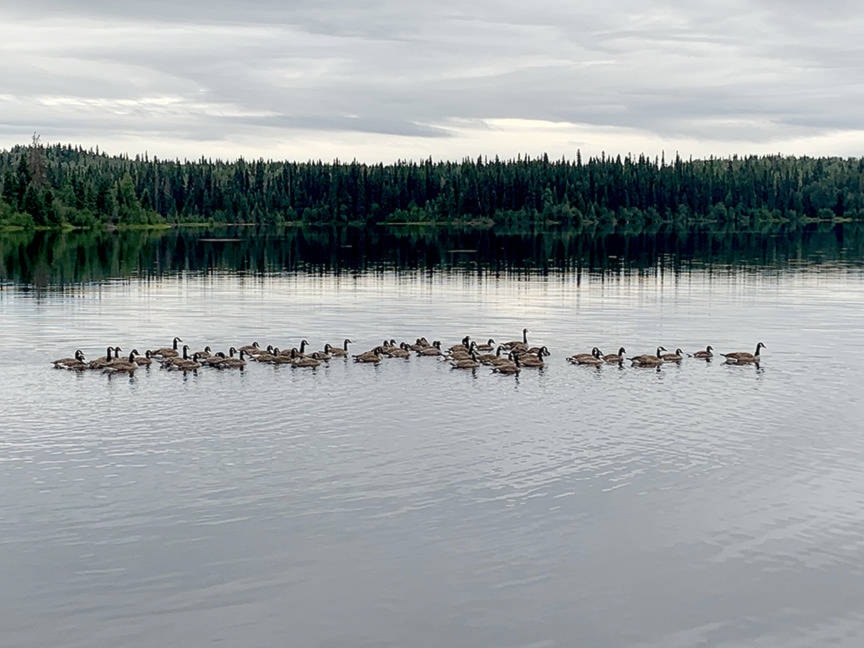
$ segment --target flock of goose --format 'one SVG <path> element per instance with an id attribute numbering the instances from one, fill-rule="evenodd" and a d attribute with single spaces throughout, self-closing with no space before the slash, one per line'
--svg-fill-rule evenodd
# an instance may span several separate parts
<path id="1" fill-rule="evenodd" d="M 297 349 L 284 350 L 273 346 L 261 347 L 258 342 L 238 348 L 232 346 L 227 352 L 213 352 L 210 346 L 190 354 L 188 345 L 178 346 L 184 340 L 175 336 L 172 346 L 141 352 L 134 348 L 125 358 L 121 347 L 108 347 L 104 357 L 88 361 L 80 349 L 71 357 L 52 361 L 55 368 L 76 371 L 94 370 L 109 374 L 132 374 L 140 367 L 158 363 L 165 370 L 186 372 L 204 367 L 221 370 L 243 370 L 251 361 L 268 364 L 289 365 L 293 367 L 314 369 L 334 358 L 352 358 L 354 362 L 377 364 L 386 358 L 433 357 L 449 362 L 454 369 L 476 369 L 482 365 L 489 366 L 493 373 L 516 376 L 523 368 L 543 368 L 550 353 L 546 346 L 529 346 L 527 336 L 528 330 L 523 328 L 522 339 L 498 343 L 492 338 L 481 344 L 466 336 L 458 344 L 443 349 L 438 339 L 430 343 L 424 336 L 411 343 L 386 340 L 380 345 L 359 354 L 349 354 L 348 345 L 353 342 L 346 338 L 341 346 L 325 344 L 322 350 L 307 352 L 308 343 L 304 338 Z M 713 347 L 709 345 L 703 350 L 687 355 L 679 347 L 673 354 L 660 345 L 655 353 L 627 357 L 623 346 L 615 354 L 605 354 L 597 347 L 586 353 L 577 353 L 566 358 L 573 365 L 595 366 L 614 365 L 622 366 L 628 360 L 633 367 L 658 368 L 667 363 L 679 363 L 686 357 L 709 362 L 715 357 Z M 759 366 L 761 349 L 766 346 L 760 341 L 753 352 L 734 352 L 718 354 L 726 364 Z"/>

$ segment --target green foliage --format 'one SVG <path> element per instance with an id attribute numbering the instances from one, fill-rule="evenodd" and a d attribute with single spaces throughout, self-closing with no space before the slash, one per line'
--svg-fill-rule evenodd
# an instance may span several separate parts
<path id="1" fill-rule="evenodd" d="M 390 165 L 335 162 L 216 161 L 203 158 L 194 162 L 110 156 L 69 146 L 43 146 L 36 137 L 30 145 L 0 152 L 0 216 L 5 222 L 26 213 L 34 225 L 44 227 L 118 225 L 143 226 L 162 223 L 220 222 L 280 225 L 289 222 L 328 224 L 391 222 L 438 223 L 484 223 L 520 227 L 560 224 L 565 226 L 710 222 L 740 226 L 755 222 L 860 219 L 864 213 L 864 160 L 769 156 L 685 161 L 627 157 L 562 160 L 519 158 L 512 160 L 466 159 L 460 162 L 402 161 Z"/>
<path id="2" fill-rule="evenodd" d="M 3 199 L 2 195 L 0 195 L 0 229 L 32 229 L 35 225 L 33 218 L 28 214 L 18 211 Z"/>

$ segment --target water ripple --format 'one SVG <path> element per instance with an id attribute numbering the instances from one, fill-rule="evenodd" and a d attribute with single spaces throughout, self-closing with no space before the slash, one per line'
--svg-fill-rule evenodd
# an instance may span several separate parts
<path id="1" fill-rule="evenodd" d="M 864 630 L 861 554 L 864 544 L 862 396 L 855 388 L 864 346 L 859 323 L 864 286 L 858 274 L 836 269 L 775 274 L 694 272 L 672 283 L 662 276 L 493 279 L 468 275 L 323 277 L 302 275 L 187 277 L 115 283 L 34 298 L 4 287 L 0 308 L 0 489 L 0 564 L 7 587 L 0 587 L 0 625 L 9 646 L 210 643 L 272 645 L 289 636 L 301 645 L 569 646 L 577 635 L 586 646 L 857 645 Z M 314 371 L 251 364 L 243 373 L 202 371 L 185 376 L 153 367 L 130 378 L 52 370 L 47 361 L 81 347 L 94 358 L 110 342 L 126 349 L 162 346 L 179 334 L 194 348 L 260 341 L 288 346 L 352 338 L 360 351 L 391 338 L 516 338 L 523 327 L 553 350 L 545 369 L 510 377 L 457 371 L 434 359 L 387 360 L 375 368 L 337 359 Z M 657 348 L 751 350 L 759 339 L 769 345 L 759 369 L 693 361 L 653 370 L 573 367 L 563 358 L 596 345 L 638 353 Z"/>

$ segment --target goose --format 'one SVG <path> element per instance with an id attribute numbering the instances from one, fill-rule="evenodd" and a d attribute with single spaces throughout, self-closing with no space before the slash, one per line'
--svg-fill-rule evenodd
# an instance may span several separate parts
<path id="1" fill-rule="evenodd" d="M 136 356 L 140 354 L 137 349 L 133 349 L 130 353 L 127 360 L 118 359 L 116 358 L 103 369 L 103 373 L 111 374 L 118 373 L 127 373 L 131 375 L 138 368 L 138 364 L 135 361 Z"/>
<path id="2" fill-rule="evenodd" d="M 678 347 L 674 353 L 666 353 L 659 356 L 664 362 L 673 362 L 680 363 L 684 356 L 683 351 Z"/>
<path id="3" fill-rule="evenodd" d="M 424 348 L 416 352 L 418 356 L 438 356 L 443 354 L 440 348 L 440 341 L 435 340 L 437 341 L 433 341 L 432 345 Z"/>
<path id="4" fill-rule="evenodd" d="M 167 370 L 188 372 L 189 371 L 195 371 L 202 366 L 198 361 L 198 357 L 195 353 L 192 358 L 188 358 L 188 346 L 184 346 L 184 358 L 175 358 L 173 362 L 167 364 Z"/>
<path id="5" fill-rule="evenodd" d="M 197 355 L 201 359 L 206 359 L 212 356 L 212 350 L 209 345 L 204 347 L 204 349 L 200 351 L 196 351 L 193 355 Z"/>
<path id="6" fill-rule="evenodd" d="M 262 363 L 272 362 L 276 355 L 274 351 L 274 347 L 272 345 L 268 345 L 265 351 L 258 350 L 260 351 L 250 356 L 252 359 L 258 362 L 264 362 Z M 275 351 L 279 351 L 276 348 Z"/>
<path id="7" fill-rule="evenodd" d="M 145 354 L 143 356 L 139 354 L 135 356 L 134 360 L 137 365 L 141 366 L 145 366 L 149 367 L 152 363 L 152 351 L 148 349 L 149 350 L 145 350 Z"/>
<path id="8" fill-rule="evenodd" d="M 546 356 L 550 356 L 551 354 L 545 345 L 541 347 L 523 348 L 519 348 L 513 349 L 521 355 L 532 355 L 540 357 Z"/>
<path id="9" fill-rule="evenodd" d="M 759 355 L 748 355 L 746 356 L 735 359 L 730 358 L 726 360 L 726 364 L 743 365 L 747 365 L 754 364 L 758 369 L 761 359 Z"/>
<path id="10" fill-rule="evenodd" d="M 343 343 L 343 348 L 334 347 L 329 344 L 324 344 L 324 351 L 332 356 L 337 357 L 348 357 L 348 344 L 353 342 L 351 340 L 346 338 Z"/>
<path id="11" fill-rule="evenodd" d="M 735 352 L 722 354 L 726 359 L 727 363 L 734 363 L 742 360 L 746 360 L 750 362 L 758 361 L 760 357 L 760 350 L 763 348 L 767 348 L 763 342 L 759 342 L 756 347 L 755 353 L 752 354 L 748 352 Z"/>
<path id="12" fill-rule="evenodd" d="M 419 351 L 423 349 L 431 346 L 427 339 L 424 337 L 420 337 L 422 338 L 417 338 L 415 344 L 408 346 L 413 351 Z"/>
<path id="13" fill-rule="evenodd" d="M 661 358 L 661 352 L 666 351 L 665 347 L 659 346 L 656 351 L 656 355 L 644 354 L 630 358 L 632 365 L 657 366 L 655 363 L 656 360 L 658 364 L 664 362 Z"/>
<path id="14" fill-rule="evenodd" d="M 476 353 L 472 350 L 470 357 L 466 358 L 453 359 L 450 363 L 453 369 L 474 369 L 480 366 L 480 362 L 477 358 Z"/>
<path id="15" fill-rule="evenodd" d="M 406 359 L 410 357 L 410 350 L 408 345 L 404 341 L 397 347 L 391 347 L 384 352 L 390 357 Z"/>
<path id="16" fill-rule="evenodd" d="M 579 358 L 574 364 L 584 366 L 588 366 L 599 367 L 607 363 L 603 358 L 601 354 L 595 355 L 597 356 L 583 357 Z"/>
<path id="17" fill-rule="evenodd" d="M 506 363 L 501 363 L 492 368 L 492 373 L 497 373 L 507 375 L 515 375 L 520 373 L 521 365 L 518 355 L 513 354 L 511 360 Z"/>
<path id="18" fill-rule="evenodd" d="M 316 368 L 321 365 L 321 360 L 315 358 L 311 356 L 297 356 L 292 363 L 292 367 L 309 368 Z"/>
<path id="19" fill-rule="evenodd" d="M 509 341 L 502 344 L 505 350 L 511 350 L 515 348 L 527 348 L 527 335 L 528 329 L 524 327 L 522 331 L 523 336 L 521 341 L 517 340 Z"/>
<path id="20" fill-rule="evenodd" d="M 537 357 L 541 359 L 551 354 L 546 346 L 541 347 L 532 347 L 531 349 L 523 348 L 515 348 L 510 351 L 516 354 L 523 358 L 531 356 Z"/>
<path id="21" fill-rule="evenodd" d="M 299 349 L 295 347 L 293 347 L 290 349 L 281 350 L 277 353 L 273 355 L 289 355 L 293 358 L 298 357 L 305 357 L 306 355 L 305 350 L 308 343 L 305 339 L 301 340 Z"/>
<path id="22" fill-rule="evenodd" d="M 246 353 L 251 359 L 256 360 L 261 356 L 273 355 L 273 345 L 268 345 L 265 349 L 257 348 L 253 351 L 246 351 Z"/>
<path id="23" fill-rule="evenodd" d="M 53 361 L 54 368 L 72 370 L 82 370 L 87 368 L 87 365 L 83 351 L 79 349 L 74 352 L 74 357 L 57 359 Z"/>
<path id="24" fill-rule="evenodd" d="M 505 357 L 497 356 L 490 364 L 494 367 L 510 364 L 514 364 L 519 359 L 519 355 L 515 352 L 511 352 Z"/>
<path id="25" fill-rule="evenodd" d="M 491 351 L 495 350 L 495 342 L 493 338 L 489 338 L 486 343 L 476 345 L 476 351 Z"/>
<path id="26" fill-rule="evenodd" d="M 354 362 L 367 363 L 379 364 L 383 355 L 381 347 L 375 347 L 377 348 L 353 356 Z"/>
<path id="27" fill-rule="evenodd" d="M 514 357 L 518 360 L 521 366 L 531 368 L 543 368 L 545 364 L 541 356 L 530 354 L 514 354 Z"/>
<path id="28" fill-rule="evenodd" d="M 460 344 L 451 346 L 447 351 L 451 353 L 463 350 L 467 352 L 471 348 L 470 343 L 470 336 L 465 336 L 462 340 Z"/>
<path id="29" fill-rule="evenodd" d="M 182 348 L 182 356 L 175 356 L 164 358 L 160 361 L 161 368 L 172 369 L 175 364 L 183 364 L 191 361 L 188 354 L 189 346 L 184 344 Z"/>
<path id="30" fill-rule="evenodd" d="M 695 352 L 692 355 L 693 358 L 709 360 L 713 357 L 713 346 L 708 345 L 705 350 Z"/>
<path id="31" fill-rule="evenodd" d="M 106 347 L 106 356 L 104 357 L 93 360 L 88 363 L 87 368 L 93 370 L 101 370 L 106 366 L 111 363 L 114 358 L 112 355 L 115 349 L 114 347 Z"/>
<path id="32" fill-rule="evenodd" d="M 199 359 L 200 363 L 205 366 L 216 368 L 221 364 L 230 358 L 233 358 L 237 351 L 236 347 L 231 346 L 227 356 L 225 352 L 220 351 L 213 354 L 208 358 Z M 246 351 L 240 353 L 245 357 L 246 355 Z"/>
<path id="33" fill-rule="evenodd" d="M 625 355 L 626 351 L 624 347 L 620 347 L 617 354 L 611 354 L 603 355 L 602 357 L 605 363 L 612 364 L 616 364 L 621 363 L 625 359 Z"/>
<path id="34" fill-rule="evenodd" d="M 113 353 L 113 357 L 106 362 L 102 363 L 98 366 L 89 368 L 103 369 L 115 363 L 120 362 L 126 362 L 121 359 L 120 354 L 122 351 L 121 347 L 116 346 L 112 348 Z M 89 367 L 91 365 L 94 363 L 90 363 Z M 107 353 L 106 356 L 107 359 Z"/>
<path id="35" fill-rule="evenodd" d="M 239 348 L 244 352 L 248 355 L 252 355 L 260 352 L 260 346 L 258 341 L 253 341 L 251 345 L 245 345 Z"/>
<path id="36" fill-rule="evenodd" d="M 173 337 L 173 346 L 170 348 L 161 348 L 152 352 L 152 356 L 163 357 L 161 358 L 177 357 L 179 356 L 178 343 L 184 341 L 178 337 Z"/>
<path id="37" fill-rule="evenodd" d="M 470 357 L 472 353 L 474 353 L 476 349 L 476 343 L 471 340 L 469 347 L 459 347 L 453 350 L 449 351 L 447 355 L 451 359 L 464 359 Z"/>
<path id="38" fill-rule="evenodd" d="M 639 359 L 631 358 L 631 366 L 640 367 L 655 367 L 659 368 L 664 362 L 664 360 L 658 356 L 648 355 L 638 356 Z"/>
<path id="39" fill-rule="evenodd" d="M 292 364 L 297 357 L 301 357 L 296 347 L 286 351 L 281 350 L 277 347 L 273 347 L 271 355 L 259 361 L 271 364 Z"/>
<path id="40" fill-rule="evenodd" d="M 503 348 L 500 344 L 496 350 L 494 354 L 490 353 L 478 355 L 478 359 L 482 364 L 489 365 L 493 364 L 499 361 L 506 361 L 507 358 L 501 358 L 501 352 Z"/>
<path id="41" fill-rule="evenodd" d="M 228 356 L 223 352 L 219 351 L 212 355 L 211 357 L 201 360 L 202 365 L 211 367 L 218 368 L 221 363 L 228 359 Z"/>
<path id="42" fill-rule="evenodd" d="M 295 357 L 307 357 L 307 355 L 312 355 L 306 353 L 306 348 L 309 344 L 307 340 L 302 339 L 300 343 L 299 348 L 293 348 L 287 351 L 281 351 L 282 354 L 290 354 Z"/>
<path id="43" fill-rule="evenodd" d="M 592 349 L 590 353 L 583 353 L 575 354 L 567 358 L 568 361 L 574 364 L 581 364 L 581 361 L 586 361 L 590 363 L 593 359 L 601 356 L 601 352 L 599 348 L 595 346 Z"/>
<path id="44" fill-rule="evenodd" d="M 231 347 L 229 356 L 214 366 L 218 369 L 238 369 L 242 370 L 246 367 L 245 352 L 242 348 L 239 353 L 239 357 L 234 357 L 235 348 Z"/>

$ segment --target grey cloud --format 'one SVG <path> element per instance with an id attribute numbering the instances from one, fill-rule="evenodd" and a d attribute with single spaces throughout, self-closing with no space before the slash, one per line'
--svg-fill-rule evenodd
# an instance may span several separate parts
<path id="1" fill-rule="evenodd" d="M 16 99 L 0 106 L 0 128 L 7 131 L 32 119 L 57 130 L 112 129 L 207 139 L 255 129 L 337 131 L 436 138 L 451 136 L 448 126 L 455 121 L 514 118 L 639 129 L 663 137 L 760 141 L 862 127 L 854 107 L 862 97 L 861 34 L 854 3 L 839 0 L 818 6 L 800 1 L 709 1 L 692 7 L 670 2 L 619 2 L 613 12 L 606 4 L 539 1 L 414 3 L 391 0 L 303 2 L 174 2 L 120 3 L 95 0 L 73 6 L 58 0 L 37 0 L 3 12 L 24 31 L 69 23 L 69 31 L 94 29 L 101 37 L 35 46 L 12 49 L 0 64 L 5 93 Z M 116 102 L 161 97 L 177 100 L 170 106 L 147 104 L 119 109 Z M 45 97 L 72 97 L 82 105 L 51 104 Z"/>
<path id="2" fill-rule="evenodd" d="M 304 130 L 347 131 L 421 137 L 450 137 L 451 133 L 444 129 L 415 123 L 377 118 L 320 116 L 312 115 L 280 116 L 262 117 L 243 118 L 243 124 L 254 125 L 271 128 L 284 128 Z"/>

